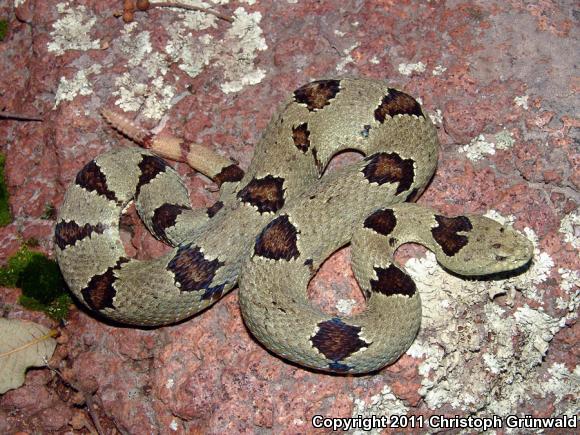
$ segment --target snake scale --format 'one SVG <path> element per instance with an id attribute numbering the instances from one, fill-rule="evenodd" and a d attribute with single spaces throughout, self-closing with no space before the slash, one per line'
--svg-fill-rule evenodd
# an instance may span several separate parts
<path id="1" fill-rule="evenodd" d="M 311 82 L 294 91 L 267 127 L 246 172 L 230 160 L 214 156 L 220 164 L 204 164 L 212 159 L 208 150 L 198 146 L 198 168 L 221 186 L 219 199 L 211 208 L 192 210 L 187 190 L 177 173 L 161 158 L 142 148 L 120 148 L 102 154 L 84 166 L 67 189 L 57 220 L 55 239 L 57 259 L 70 289 L 86 307 L 114 320 L 133 325 L 164 325 L 184 319 L 209 306 L 238 284 L 241 309 L 246 326 L 264 346 L 284 358 L 310 368 L 339 373 L 371 372 L 395 361 L 412 344 L 421 323 L 421 304 L 414 281 L 393 259 L 394 252 L 404 243 L 416 242 L 432 250 L 443 267 L 462 275 L 481 275 L 519 268 L 532 258 L 531 242 L 514 230 L 482 216 L 444 216 L 431 209 L 411 203 L 423 190 L 436 169 L 438 150 L 437 131 L 416 100 L 382 81 L 366 79 L 330 79 Z M 368 305 L 362 313 L 348 317 L 329 315 L 314 307 L 307 298 L 306 287 L 324 260 L 347 243 L 351 243 L 353 270 Z M 141 219 L 154 236 L 174 247 L 166 255 L 147 261 L 128 258 L 119 235 L 119 218 L 129 202 L 134 201 Z M 333 171 L 324 171 L 332 157 L 343 150 L 357 150 L 365 158 Z M 132 137 L 146 144 L 154 137 Z"/>

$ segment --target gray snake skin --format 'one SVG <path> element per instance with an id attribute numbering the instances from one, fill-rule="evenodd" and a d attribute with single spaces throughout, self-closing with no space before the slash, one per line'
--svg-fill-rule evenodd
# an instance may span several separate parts
<path id="1" fill-rule="evenodd" d="M 410 203 L 422 192 L 437 167 L 438 142 L 435 128 L 414 98 L 379 81 L 364 79 L 331 79 L 312 82 L 296 90 L 272 119 L 256 149 L 251 165 L 245 172 L 226 158 L 222 167 L 202 169 L 206 158 L 199 158 L 199 168 L 221 185 L 220 200 L 208 209 L 192 210 L 188 193 L 177 173 L 159 157 L 141 148 L 115 149 L 99 156 L 84 166 L 70 185 L 58 215 L 55 236 L 57 258 L 68 285 L 79 300 L 89 308 L 116 321 L 134 325 L 165 325 L 184 319 L 215 303 L 226 292 L 239 285 L 239 297 L 245 324 L 263 345 L 282 357 L 313 369 L 342 373 L 362 373 L 376 370 L 395 361 L 412 344 L 421 323 L 421 305 L 414 281 L 392 258 L 398 246 L 413 241 L 429 248 L 445 268 L 462 275 L 481 275 L 519 268 L 530 260 L 533 247 L 522 234 L 482 216 L 446 217 L 429 208 Z M 313 307 L 306 295 L 307 284 L 328 256 L 350 242 L 354 272 L 368 305 L 363 313 L 349 317 L 330 316 Z M 119 218 L 126 205 L 133 200 L 144 223 L 154 236 L 174 247 L 161 258 L 145 261 L 128 258 L 119 235 Z M 332 157 L 343 150 L 358 150 L 365 159 L 325 174 L 325 168 Z"/>

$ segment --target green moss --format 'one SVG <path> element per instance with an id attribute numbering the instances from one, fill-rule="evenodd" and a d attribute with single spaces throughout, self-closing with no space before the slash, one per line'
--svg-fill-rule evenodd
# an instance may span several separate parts
<path id="1" fill-rule="evenodd" d="M 0 41 L 2 41 L 6 38 L 8 31 L 8 20 L 4 19 L 0 19 Z"/>
<path id="2" fill-rule="evenodd" d="M 20 276 L 30 261 L 32 256 L 34 253 L 23 246 L 22 248 L 9 258 L 7 266 L 0 268 L 0 286 L 9 287 L 17 287 L 17 283 Z"/>
<path id="3" fill-rule="evenodd" d="M 54 219 L 56 215 L 56 210 L 53 204 L 47 204 L 45 207 L 43 214 L 41 215 L 41 219 L 48 220 Z"/>
<path id="4" fill-rule="evenodd" d="M 6 267 L 0 268 L 0 285 L 10 287 L 21 287 L 22 295 L 19 301 L 23 307 L 33 310 L 42 311 L 57 320 L 65 318 L 68 313 L 68 308 L 72 301 L 66 289 L 65 283 L 57 263 L 38 252 L 31 251 L 25 245 L 10 258 Z"/>
<path id="5" fill-rule="evenodd" d="M 12 219 L 10 213 L 8 201 L 8 192 L 4 176 L 5 160 L 5 156 L 0 153 L 0 226 L 4 226 L 10 223 Z"/>
<path id="6" fill-rule="evenodd" d="M 34 248 L 39 247 L 40 243 L 38 239 L 34 237 L 32 237 L 25 240 L 24 240 L 23 244 L 28 247 L 30 248 Z"/>
<path id="7" fill-rule="evenodd" d="M 33 298 L 23 294 L 19 299 L 19 303 L 24 307 L 30 310 L 37 311 L 42 311 L 54 319 L 58 321 L 66 318 L 68 314 L 70 304 L 72 303 L 71 297 L 67 294 L 62 294 L 48 304 L 42 304 Z"/>
<path id="8" fill-rule="evenodd" d="M 42 304 L 48 304 L 54 300 L 61 294 L 65 284 L 57 263 L 41 254 L 36 252 L 32 252 L 30 259 L 19 275 L 17 286 L 23 290 L 23 294 L 33 298 Z"/>

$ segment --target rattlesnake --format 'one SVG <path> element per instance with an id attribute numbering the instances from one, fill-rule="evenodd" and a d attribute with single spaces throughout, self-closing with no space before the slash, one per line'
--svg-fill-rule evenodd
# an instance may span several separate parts
<path id="1" fill-rule="evenodd" d="M 462 275 L 479 275 L 514 269 L 526 264 L 533 255 L 530 242 L 514 230 L 482 216 L 445 217 L 426 207 L 408 203 L 420 194 L 436 170 L 438 147 L 436 130 L 415 99 L 381 81 L 365 79 L 333 79 L 314 81 L 296 90 L 271 120 L 245 173 L 238 165 L 199 146 L 188 155 L 198 169 L 222 186 L 219 201 L 206 210 L 191 210 L 188 193 L 177 173 L 159 157 L 141 148 L 115 149 L 99 156 L 82 168 L 68 189 L 58 215 L 55 236 L 57 258 L 68 285 L 84 305 L 116 321 L 136 325 L 161 325 L 176 322 L 206 308 L 238 284 L 242 312 L 247 327 L 267 348 L 285 358 L 311 368 L 342 373 L 358 373 L 376 370 L 396 360 L 413 342 L 421 321 L 421 305 L 413 280 L 394 262 L 393 254 L 402 243 L 417 242 L 432 250 L 443 267 Z M 313 307 L 306 295 L 307 284 L 328 255 L 351 242 L 353 269 L 368 304 L 363 313 L 349 317 L 332 316 Z M 154 235 L 174 248 L 161 258 L 145 261 L 128 258 L 119 235 L 119 218 L 126 205 L 133 199 L 144 223 Z M 324 171 L 332 157 L 343 150 L 358 150 L 365 158 L 333 171 Z M 126 122 L 113 119 L 119 129 L 148 146 L 158 140 Z M 179 158 L 180 144 L 174 140 L 171 154 Z"/>

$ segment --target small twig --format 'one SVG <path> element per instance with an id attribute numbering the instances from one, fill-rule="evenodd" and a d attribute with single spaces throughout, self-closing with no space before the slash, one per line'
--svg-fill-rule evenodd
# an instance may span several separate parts
<path id="1" fill-rule="evenodd" d="M 49 369 L 56 373 L 59 378 L 67 385 L 76 391 L 82 394 L 85 400 L 88 411 L 92 421 L 94 425 L 98 435 L 103 435 L 106 433 L 101 426 L 99 418 L 94 409 L 94 404 L 93 395 L 84 391 L 79 387 L 70 381 L 65 379 L 60 370 L 47 364 Z"/>
<path id="2" fill-rule="evenodd" d="M 187 10 L 203 12 L 214 15 L 220 19 L 224 20 L 228 22 L 233 23 L 234 19 L 228 16 L 222 14 L 211 9 L 202 7 L 184 4 L 177 2 L 163 2 L 165 3 L 157 2 L 150 2 L 149 4 L 151 8 L 156 7 L 170 7 L 179 8 Z"/>
<path id="3" fill-rule="evenodd" d="M 10 119 L 24 121 L 43 121 L 43 118 L 36 116 L 19 114 L 17 113 L 2 111 L 0 111 L 0 119 Z"/>
<path id="4" fill-rule="evenodd" d="M 103 435 L 106 433 L 103 429 L 100 423 L 100 421 L 94 409 L 94 401 L 92 395 L 90 394 L 83 393 L 86 401 L 88 411 L 95 426 L 96 430 L 99 435 Z"/>

